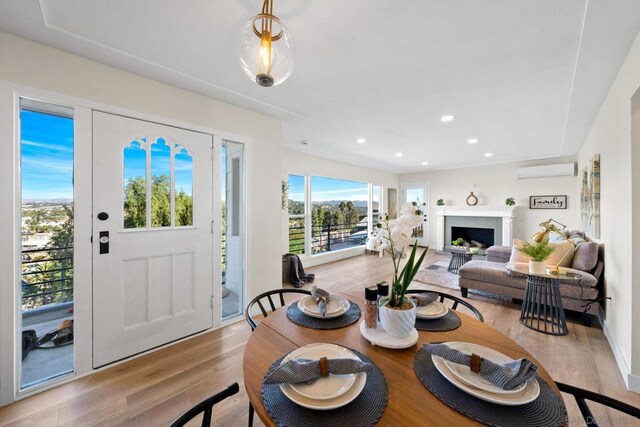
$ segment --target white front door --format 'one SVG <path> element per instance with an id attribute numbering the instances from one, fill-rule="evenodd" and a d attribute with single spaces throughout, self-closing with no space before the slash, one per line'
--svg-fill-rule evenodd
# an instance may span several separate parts
<path id="1" fill-rule="evenodd" d="M 187 130 L 100 112 L 93 112 L 93 366 L 98 367 L 161 345 L 211 327 L 213 320 L 213 276 L 219 288 L 220 263 L 215 263 L 214 253 L 212 220 L 213 206 L 213 136 Z"/>
<path id="2" fill-rule="evenodd" d="M 429 197 L 429 183 L 416 183 L 412 184 L 402 184 L 402 204 L 416 202 L 423 214 L 423 220 L 422 225 L 414 230 L 414 235 L 419 246 L 424 247 L 429 245 L 428 207 Z"/>

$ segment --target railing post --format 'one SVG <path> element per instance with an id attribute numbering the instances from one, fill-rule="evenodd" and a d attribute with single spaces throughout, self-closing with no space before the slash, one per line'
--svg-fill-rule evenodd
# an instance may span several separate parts
<path id="1" fill-rule="evenodd" d="M 331 224 L 329 223 L 327 227 L 327 251 L 331 251 Z"/>

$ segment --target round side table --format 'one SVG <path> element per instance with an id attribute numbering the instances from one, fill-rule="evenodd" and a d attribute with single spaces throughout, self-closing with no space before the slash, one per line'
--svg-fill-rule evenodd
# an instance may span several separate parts
<path id="1" fill-rule="evenodd" d="M 457 274 L 460 267 L 472 259 L 473 253 L 469 252 L 457 251 L 451 250 L 451 259 L 447 270 L 452 273 Z"/>
<path id="2" fill-rule="evenodd" d="M 550 276 L 543 276 L 527 274 L 525 293 L 521 309 L 520 321 L 524 326 L 537 331 L 552 335 L 568 335 L 568 330 L 559 287 L 558 278 Z"/>

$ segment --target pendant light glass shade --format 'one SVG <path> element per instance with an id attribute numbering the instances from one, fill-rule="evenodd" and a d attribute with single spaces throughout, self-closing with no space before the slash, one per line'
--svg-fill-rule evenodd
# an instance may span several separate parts
<path id="1" fill-rule="evenodd" d="M 286 80 L 292 73 L 294 67 L 295 45 L 291 34 L 278 18 L 269 13 L 261 13 L 250 19 L 243 25 L 239 40 L 238 50 L 241 66 L 250 79 L 262 86 L 267 87 L 275 86 Z"/>

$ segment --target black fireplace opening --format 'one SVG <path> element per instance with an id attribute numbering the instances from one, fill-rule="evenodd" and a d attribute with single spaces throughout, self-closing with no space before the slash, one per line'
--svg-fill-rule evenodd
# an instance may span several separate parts
<path id="1" fill-rule="evenodd" d="M 475 241 L 483 244 L 485 248 L 494 245 L 494 229 L 486 228 L 462 227 L 457 227 L 453 226 L 451 229 L 451 240 L 454 241 L 460 238 L 464 239 L 466 243 L 467 242 Z"/>

